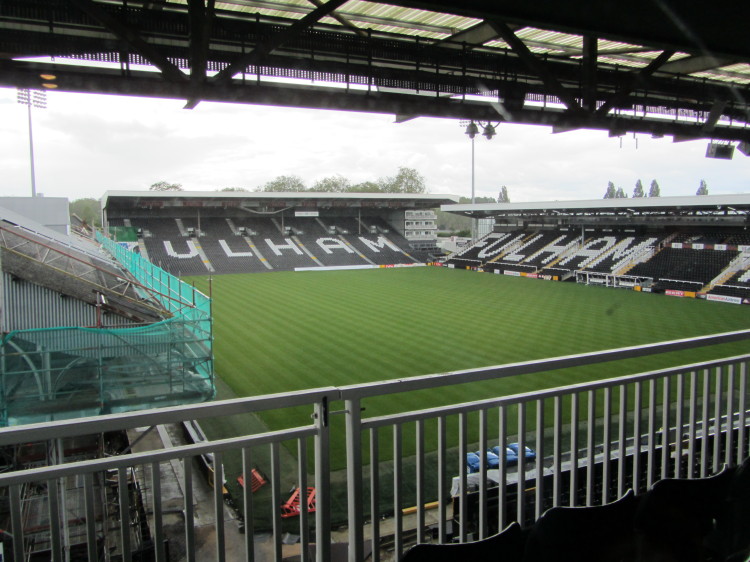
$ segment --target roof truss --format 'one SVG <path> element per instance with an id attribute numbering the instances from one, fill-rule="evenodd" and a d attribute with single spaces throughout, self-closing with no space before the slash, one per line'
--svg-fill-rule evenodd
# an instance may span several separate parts
<path id="1" fill-rule="evenodd" d="M 541 0 L 511 3 L 392 0 L 387 4 L 348 0 L 5 0 L 0 3 L 0 85 L 39 88 L 42 74 L 54 74 L 59 90 L 177 98 L 185 100 L 188 109 L 205 100 L 390 113 L 405 119 L 426 116 L 550 125 L 557 131 L 587 128 L 691 138 L 749 141 L 750 47 L 743 25 L 750 20 L 750 6 L 740 5 L 732 12 L 674 1 L 621 3 Z M 90 61 L 110 63 L 105 67 L 90 65 Z M 55 57 L 32 62 L 29 57 Z"/>

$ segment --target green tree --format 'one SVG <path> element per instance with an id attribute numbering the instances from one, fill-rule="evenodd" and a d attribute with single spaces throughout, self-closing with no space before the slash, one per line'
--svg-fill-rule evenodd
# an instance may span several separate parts
<path id="1" fill-rule="evenodd" d="M 305 191 L 306 189 L 304 182 L 299 176 L 293 175 L 281 175 L 263 185 L 260 190 L 266 192 L 298 192 Z"/>
<path id="2" fill-rule="evenodd" d="M 609 180 L 608 184 L 607 189 L 603 198 L 606 199 L 612 199 L 616 197 L 616 190 L 613 182 Z"/>
<path id="3" fill-rule="evenodd" d="M 633 193 L 633 198 L 641 198 L 645 196 L 645 194 L 642 182 L 639 178 L 635 185 L 635 187 Z"/>
<path id="4" fill-rule="evenodd" d="M 708 195 L 708 189 L 706 180 L 701 178 L 699 187 L 696 193 L 696 195 Z"/>
<path id="5" fill-rule="evenodd" d="M 91 198 L 84 198 L 72 201 L 69 205 L 69 213 L 71 217 L 75 216 L 90 226 L 101 226 L 101 206 L 99 200 Z"/>
<path id="6" fill-rule="evenodd" d="M 424 177 L 415 169 L 401 166 L 398 170 L 396 176 L 381 178 L 377 182 L 382 192 L 389 193 L 413 193 L 418 194 L 427 192 Z"/>
<path id="7" fill-rule="evenodd" d="M 176 183 L 171 183 L 163 181 L 158 181 L 160 182 L 152 183 L 148 190 L 155 191 L 183 191 L 182 184 Z"/>
<path id="8" fill-rule="evenodd" d="M 347 190 L 348 192 L 359 193 L 374 193 L 381 192 L 381 188 L 377 183 L 370 181 L 366 181 L 361 183 L 350 186 Z"/>
<path id="9" fill-rule="evenodd" d="M 622 187 L 618 187 L 616 190 L 615 194 L 615 198 L 626 198 L 628 197 L 623 188 Z"/>
<path id="10" fill-rule="evenodd" d="M 351 186 L 351 182 L 346 178 L 340 175 L 336 175 L 323 178 L 315 183 L 309 190 L 315 192 L 347 192 Z"/>
<path id="11" fill-rule="evenodd" d="M 504 184 L 500 190 L 497 201 L 499 203 L 509 203 L 510 201 L 508 193 L 507 188 Z"/>
<path id="12" fill-rule="evenodd" d="M 221 189 L 218 191 L 225 192 L 247 192 L 248 190 L 244 188 L 238 187 L 226 187 Z"/>
<path id="13" fill-rule="evenodd" d="M 648 197 L 660 197 L 660 188 L 658 182 L 654 179 L 651 183 Z"/>

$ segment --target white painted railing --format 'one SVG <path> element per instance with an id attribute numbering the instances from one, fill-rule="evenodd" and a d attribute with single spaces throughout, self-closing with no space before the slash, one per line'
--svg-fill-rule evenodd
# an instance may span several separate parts
<path id="1" fill-rule="evenodd" d="M 664 477 L 701 477 L 718 471 L 723 464 L 735 465 L 748 455 L 748 355 L 509 396 L 497 391 L 477 401 L 399 412 L 398 399 L 410 393 L 429 392 L 469 383 L 495 386 L 506 377 L 535 376 L 552 371 L 750 339 L 750 329 L 697 338 L 369 384 L 327 388 L 4 429 L 0 430 L 0 447 L 10 451 L 26 443 L 56 442 L 76 436 L 243 414 L 306 407 L 311 413 L 310 423 L 195 444 L 74 462 L 58 457 L 56 465 L 8 471 L 0 475 L 0 492 L 8 498 L 5 508 L 9 522 L 1 539 L 17 561 L 27 559 L 39 528 L 30 528 L 26 499 L 31 489 L 44 498 L 51 560 L 65 560 L 72 525 L 80 526 L 90 561 L 97 559 L 103 541 L 125 560 L 132 560 L 136 547 L 133 536 L 135 471 L 148 467 L 151 501 L 149 522 L 156 560 L 165 560 L 162 491 L 167 484 L 160 476 L 159 465 L 172 462 L 182 466 L 185 560 L 195 560 L 193 458 L 212 453 L 216 468 L 213 481 L 223 482 L 222 457 L 230 451 L 241 451 L 244 481 L 250 483 L 253 460 L 261 449 L 269 452 L 271 558 L 282 560 L 282 483 L 291 479 L 303 490 L 314 484 L 318 498 L 315 513 L 300 512 L 301 560 L 312 560 L 307 548 L 314 540 L 317 561 L 331 559 L 332 496 L 346 495 L 349 560 L 362 561 L 369 543 L 375 560 L 398 558 L 410 542 L 468 540 L 489 536 L 514 519 L 527 525 L 552 505 L 593 505 L 611 501 L 631 488 L 639 492 Z M 221 486 L 211 491 L 215 523 L 215 560 L 228 560 Z M 498 468 L 488 468 L 488 448 L 517 441 L 521 452 L 527 445 L 537 453 L 532 461 L 520 455 L 516 465 L 510 466 L 501 453 Z M 253 522 L 256 508 L 249 484 L 241 492 L 245 525 L 243 556 L 256 560 Z M 102 514 L 102 488 L 107 482 L 116 493 L 115 512 L 120 531 L 109 537 Z M 346 450 L 346 492 L 331 484 L 331 449 Z M 368 405 L 385 398 L 393 406 L 387 415 L 368 415 Z M 465 455 L 476 449 L 481 457 L 479 473 L 469 475 Z M 280 456 L 290 450 L 297 457 L 295 469 L 282 468 Z M 345 432 L 331 430 L 330 417 L 345 417 Z M 70 480 L 77 479 L 83 500 L 73 503 Z"/>

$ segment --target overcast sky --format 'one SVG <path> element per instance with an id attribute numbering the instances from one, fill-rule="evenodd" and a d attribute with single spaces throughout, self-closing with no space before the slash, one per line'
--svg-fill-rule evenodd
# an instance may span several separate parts
<path id="1" fill-rule="evenodd" d="M 100 198 L 106 190 L 144 190 L 157 181 L 181 183 L 186 190 L 215 190 L 227 187 L 241 187 L 251 190 L 280 175 L 298 175 L 309 186 L 323 177 L 339 174 L 357 183 L 395 174 L 401 165 L 417 169 L 425 178 L 430 194 L 471 195 L 471 143 L 456 120 L 422 118 L 395 125 L 394 116 L 202 102 L 193 110 L 184 110 L 182 101 L 49 92 L 47 109 L 32 112 L 37 191 L 47 196 Z M 706 180 L 711 194 L 750 193 L 750 158 L 737 151 L 731 161 L 704 158 L 707 140 L 672 144 L 671 138 L 653 139 L 646 135 L 609 138 L 605 131 L 582 131 L 552 134 L 549 127 L 502 124 L 493 140 L 475 138 L 475 195 L 496 197 L 501 186 L 506 185 L 512 202 L 576 199 L 601 199 L 610 180 L 630 194 L 639 177 L 647 191 L 652 179 L 659 181 L 662 196 L 694 195 L 702 178 Z M 27 107 L 17 104 L 15 89 L 0 88 L 0 196 L 27 196 L 31 194 Z"/>

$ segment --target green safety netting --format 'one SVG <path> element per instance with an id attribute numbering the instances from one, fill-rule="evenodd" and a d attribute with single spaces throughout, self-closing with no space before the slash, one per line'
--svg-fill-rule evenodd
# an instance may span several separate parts
<path id="1" fill-rule="evenodd" d="M 119 242 L 136 242 L 138 239 L 137 234 L 137 230 L 135 227 L 119 226 L 109 226 L 109 232 L 112 239 Z"/>
<path id="2" fill-rule="evenodd" d="M 14 425 L 204 401 L 214 397 L 214 390 L 210 300 L 203 294 L 118 244 L 99 235 L 99 242 L 149 290 L 142 290 L 159 301 L 173 316 L 161 322 L 141 327 L 104 329 L 72 327 L 14 331 L 4 336 L 0 350 L 0 425 Z"/>

